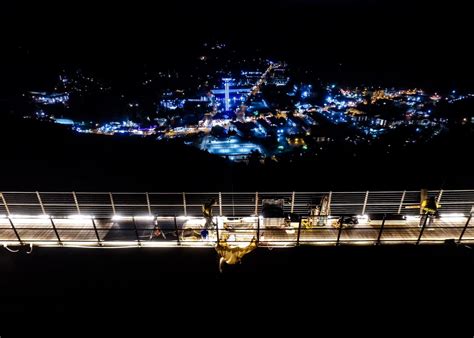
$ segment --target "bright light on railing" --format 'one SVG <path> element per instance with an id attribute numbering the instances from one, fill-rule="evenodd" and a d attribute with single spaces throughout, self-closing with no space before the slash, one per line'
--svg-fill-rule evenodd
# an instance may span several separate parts
<path id="1" fill-rule="evenodd" d="M 366 223 L 370 220 L 369 219 L 368 215 L 357 215 L 357 218 L 360 223 Z"/>
<path id="2" fill-rule="evenodd" d="M 136 220 L 151 221 L 152 221 L 156 218 L 153 216 L 134 216 L 134 219 Z"/>
<path id="3" fill-rule="evenodd" d="M 8 218 L 13 219 L 48 219 L 51 217 L 48 215 L 43 215 L 45 214 L 37 215 L 31 215 L 15 214 L 11 214 L 13 215 L 9 215 Z"/>
<path id="4" fill-rule="evenodd" d="M 441 219 L 443 219 L 447 221 L 461 221 L 465 219 L 465 215 L 461 213 L 445 213 L 447 214 L 442 214 L 440 215 Z"/>
<path id="5" fill-rule="evenodd" d="M 203 217 L 186 216 L 179 216 L 175 218 L 178 218 L 176 219 L 185 220 L 189 220 L 194 219 L 201 218 Z"/>
<path id="6" fill-rule="evenodd" d="M 418 221 L 420 220 L 420 216 L 413 216 L 407 215 L 406 218 L 407 221 Z"/>
<path id="7" fill-rule="evenodd" d="M 117 215 L 116 215 L 112 217 L 112 221 L 117 221 L 128 220 L 132 220 L 132 217 L 123 216 Z"/>
<path id="8" fill-rule="evenodd" d="M 69 215 L 68 218 L 69 219 L 81 220 L 92 219 L 94 218 L 94 216 L 88 215 Z"/>
<path id="9" fill-rule="evenodd" d="M 444 217 L 465 217 L 465 215 L 461 213 L 444 213 L 446 214 L 442 214 L 439 216 Z"/>

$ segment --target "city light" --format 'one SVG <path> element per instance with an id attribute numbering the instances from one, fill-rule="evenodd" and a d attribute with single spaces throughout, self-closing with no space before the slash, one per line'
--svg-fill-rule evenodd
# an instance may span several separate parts
<path id="1" fill-rule="evenodd" d="M 329 131 L 331 125 L 348 127 L 349 132 L 359 133 L 357 140 L 352 137 L 344 139 L 347 144 L 364 146 L 379 140 L 383 141 L 382 137 L 400 128 L 409 127 L 413 135 L 406 139 L 405 145 L 424 142 L 441 135 L 451 121 L 449 116 L 443 117 L 435 116 L 433 106 L 443 98 L 436 92 L 431 93 L 415 88 L 385 88 L 369 86 L 342 87 L 332 83 L 317 85 L 308 81 L 288 84 L 293 75 L 285 62 L 270 62 L 266 59 L 254 59 L 252 69 L 237 69 L 224 72 L 217 69 L 206 74 L 195 88 L 168 88 L 153 100 L 157 111 L 146 111 L 141 98 L 122 95 L 130 115 L 137 114 L 143 117 L 134 120 L 130 117 L 117 121 L 81 121 L 65 117 L 57 118 L 47 109 L 49 104 L 69 104 L 70 91 L 30 92 L 26 95 L 37 103 L 34 113 L 26 117 L 64 125 L 79 133 L 107 135 L 124 135 L 132 137 L 153 138 L 158 142 L 173 140 L 234 161 L 247 161 L 258 152 L 262 158 L 275 156 L 279 158 L 298 151 L 294 145 L 304 146 L 303 150 L 318 149 L 318 142 L 337 143 L 340 139 L 317 135 L 322 129 L 313 128 L 325 123 L 330 123 L 324 132 Z M 306 135 L 305 142 L 295 141 L 288 153 L 282 151 L 287 144 L 282 137 L 284 133 L 286 137 L 296 135 Z M 452 89 L 445 99 L 450 103 L 474 97 L 472 93 L 461 94 Z M 87 84 L 76 90 L 88 92 L 88 86 L 100 82 L 92 76 L 81 75 L 79 80 Z M 474 123 L 474 117 L 464 116 L 457 121 L 463 124 Z M 173 78 L 172 72 L 158 72 L 158 77 Z M 59 82 L 68 84 L 75 81 L 62 75 Z M 279 91 L 293 100 L 286 102 L 277 96 Z M 151 83 L 152 77 L 148 73 L 143 83 L 147 85 Z M 107 88 L 105 84 L 100 84 L 99 88 Z M 274 87 L 288 86 L 282 90 Z"/>

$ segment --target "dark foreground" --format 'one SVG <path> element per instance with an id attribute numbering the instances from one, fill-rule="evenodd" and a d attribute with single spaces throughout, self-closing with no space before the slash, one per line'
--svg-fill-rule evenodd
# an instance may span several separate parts
<path id="1" fill-rule="evenodd" d="M 287 320 L 296 321 L 321 311 L 335 316 L 351 314 L 381 315 L 386 311 L 399 313 L 403 320 L 416 320 L 416 316 L 430 314 L 432 320 L 448 316 L 456 317 L 460 328 L 469 323 L 464 321 L 470 311 L 467 305 L 473 303 L 472 294 L 473 249 L 452 245 L 434 246 L 336 247 L 305 247 L 271 250 L 260 248 L 245 257 L 241 265 L 227 266 L 222 274 L 218 273 L 217 256 L 213 249 L 88 249 L 35 248 L 30 255 L 25 250 L 15 253 L 0 250 L 1 290 L 1 312 L 23 313 L 48 316 L 58 312 L 87 314 L 90 318 L 124 312 L 129 316 L 155 316 L 160 310 L 177 315 L 206 316 L 198 310 L 209 304 L 219 313 L 240 310 L 253 312 L 259 308 L 266 314 L 285 316 Z"/>

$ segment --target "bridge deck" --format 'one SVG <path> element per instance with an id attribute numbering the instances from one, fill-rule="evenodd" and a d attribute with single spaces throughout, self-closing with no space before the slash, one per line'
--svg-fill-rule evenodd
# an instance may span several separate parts
<path id="1" fill-rule="evenodd" d="M 59 245 L 97 245 L 108 246 L 125 245 L 137 246 L 164 247 L 181 245 L 202 246 L 214 246 L 217 236 L 216 231 L 211 231 L 207 240 L 203 240 L 199 236 L 200 226 L 196 227 L 194 232 L 197 236 L 184 236 L 185 221 L 177 217 L 176 224 L 173 217 L 163 218 L 152 220 L 133 220 L 113 221 L 109 219 L 72 219 L 26 218 L 18 219 L 0 218 L 0 242 L 8 245 L 19 244 L 18 235 L 23 243 L 52 246 Z M 387 223 L 382 232 L 380 224 L 360 223 L 351 228 L 338 229 L 329 224 L 324 226 L 307 229 L 303 227 L 298 232 L 298 227 L 270 229 L 261 227 L 257 237 L 257 225 L 249 229 L 242 229 L 226 230 L 220 227 L 219 231 L 220 239 L 224 235 L 234 235 L 227 241 L 247 242 L 253 237 L 258 238 L 260 246 L 292 246 L 298 244 L 318 245 L 351 244 L 372 244 L 380 240 L 380 244 L 403 243 L 439 243 L 451 239 L 458 240 L 463 232 L 468 219 L 467 217 L 456 217 L 452 219 L 438 219 L 429 227 L 422 229 L 419 225 L 419 220 L 401 221 L 397 223 Z M 462 237 L 462 242 L 474 242 L 474 229 L 469 225 L 465 230 Z"/>

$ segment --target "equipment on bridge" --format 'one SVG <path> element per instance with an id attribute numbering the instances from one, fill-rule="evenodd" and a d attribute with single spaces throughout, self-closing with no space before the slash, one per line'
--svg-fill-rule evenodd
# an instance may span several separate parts
<path id="1" fill-rule="evenodd" d="M 201 231 L 207 228 L 205 228 L 206 224 L 206 220 L 202 218 L 191 218 L 193 219 L 186 220 L 183 225 L 182 227 L 180 239 L 183 241 L 196 241 L 200 239 L 202 239 Z"/>
<path id="2" fill-rule="evenodd" d="M 318 226 L 326 226 L 329 215 L 329 195 L 324 195 L 319 201 L 318 205 L 314 206 L 310 206 L 309 216 L 302 219 L 302 226 L 307 229 L 309 229 Z"/>
<path id="3" fill-rule="evenodd" d="M 285 200 L 281 198 L 277 198 L 273 199 L 262 199 L 262 212 L 263 220 L 262 224 L 263 228 L 268 229 L 285 229 L 287 233 L 294 233 L 295 229 L 299 227 L 299 216 L 293 213 L 284 213 L 284 206 Z"/>
<path id="4" fill-rule="evenodd" d="M 351 215 L 346 215 L 344 216 L 340 216 L 334 224 L 333 222 L 333 226 L 338 229 L 342 227 L 343 228 L 349 228 L 353 227 L 359 223 L 357 216 Z"/>

